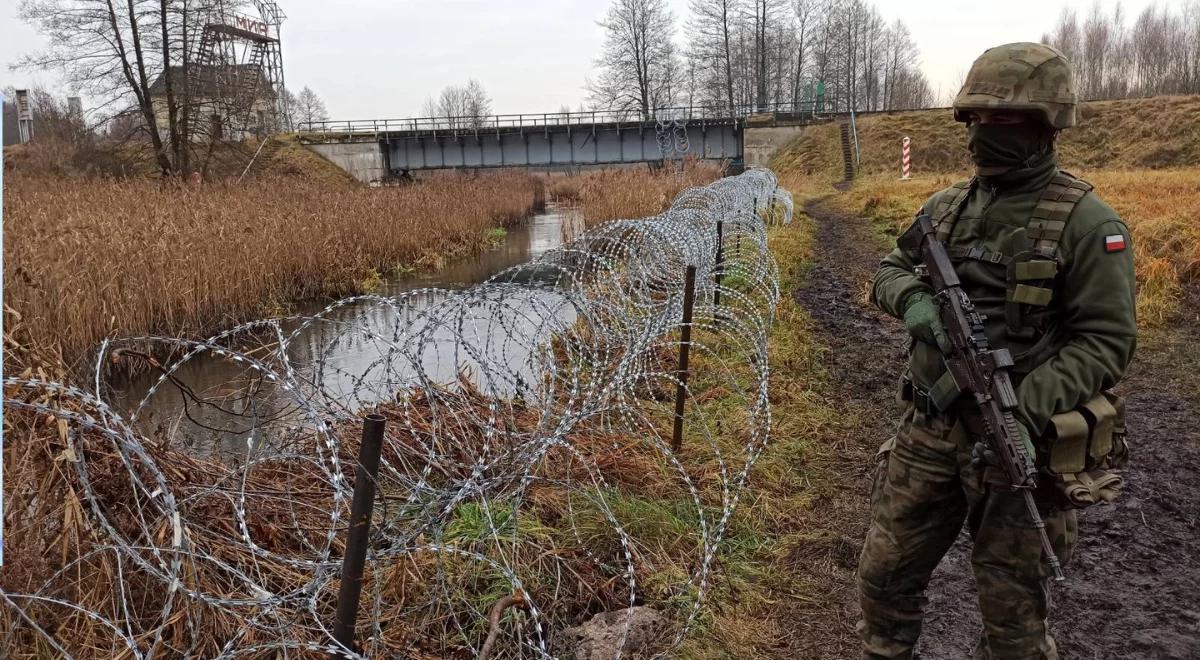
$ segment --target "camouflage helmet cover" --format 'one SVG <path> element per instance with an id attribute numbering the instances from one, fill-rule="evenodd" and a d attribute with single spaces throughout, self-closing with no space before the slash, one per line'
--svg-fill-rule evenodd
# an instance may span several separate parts
<path id="1" fill-rule="evenodd" d="M 1029 111 L 1038 114 L 1053 128 L 1062 129 L 1075 125 L 1075 107 L 1077 102 L 1071 65 L 1059 50 L 1043 44 L 1023 42 L 1003 45 L 989 49 L 976 59 L 953 105 L 955 119 L 965 123 L 968 119 L 968 111 L 974 109 L 987 109 Z"/>

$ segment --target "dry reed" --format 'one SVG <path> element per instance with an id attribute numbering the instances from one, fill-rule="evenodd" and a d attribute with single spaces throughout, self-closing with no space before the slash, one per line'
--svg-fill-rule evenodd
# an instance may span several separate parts
<path id="1" fill-rule="evenodd" d="M 680 163 L 672 163 L 665 167 L 653 170 L 638 168 L 595 170 L 571 176 L 552 179 L 549 184 L 549 195 L 561 203 L 575 203 L 581 209 L 586 226 L 591 227 L 611 220 L 623 218 L 638 218 L 657 214 L 668 208 L 677 194 L 687 188 L 705 185 L 721 177 L 721 168 L 714 164 L 687 158 Z"/>
<path id="2" fill-rule="evenodd" d="M 4 189 L 4 299 L 20 326 L 14 334 L 32 343 L 57 347 L 70 363 L 107 334 L 202 335 L 301 299 L 357 292 L 388 271 L 437 268 L 447 259 L 467 255 L 488 246 L 487 229 L 515 223 L 542 203 L 542 182 L 529 175 L 513 173 L 474 177 L 441 177 L 413 186 L 377 189 L 343 186 L 319 186 L 291 179 L 263 180 L 241 186 L 216 184 L 191 188 L 140 180 L 58 179 L 9 173 Z"/>
<path id="3" fill-rule="evenodd" d="M 6 463 L 14 468 L 5 496 L 30 505 L 9 509 L 15 552 L 9 557 L 15 568 L 2 577 L 0 589 L 27 592 L 64 567 L 71 568 L 53 580 L 53 596 L 81 604 L 107 618 L 151 621 L 167 587 L 137 566 L 122 565 L 115 552 L 91 552 L 104 536 L 91 519 L 70 461 L 85 461 L 94 480 L 90 486 L 124 538 L 141 540 L 142 533 L 168 534 L 166 526 L 143 529 L 135 513 L 122 507 L 137 496 L 127 474 L 142 467 L 128 468 L 104 438 L 84 431 L 69 443 L 67 425 L 25 410 L 5 416 L 5 432 L 17 440 L 5 448 Z M 252 494 L 244 506 L 247 518 L 244 528 L 234 529 L 234 502 L 214 486 L 227 475 L 219 463 L 172 446 L 168 434 L 148 440 L 145 448 L 153 455 L 172 490 L 189 494 L 188 506 L 199 515 L 192 539 L 198 557 L 205 554 L 238 565 L 254 563 L 256 578 L 269 589 L 282 591 L 302 577 L 286 563 L 248 555 L 241 542 L 245 533 L 267 551 L 285 556 L 321 542 L 315 535 L 323 521 L 314 508 L 297 515 L 282 505 L 276 493 L 323 493 L 322 475 L 314 468 L 292 472 L 268 460 L 248 472 L 244 488 Z M 104 221 L 84 222 L 81 196 L 65 195 L 75 206 L 76 226 L 50 213 L 35 216 L 20 227 L 41 251 L 13 250 L 25 259 L 57 256 L 47 246 L 79 247 L 82 235 L 104 238 L 99 248 L 120 250 L 120 239 L 143 241 L 139 246 L 154 253 L 144 275 L 153 286 L 180 286 L 180 280 L 161 279 L 150 268 L 166 263 L 157 252 L 170 250 L 171 242 L 191 239 L 209 261 L 183 262 L 203 268 L 228 264 L 245 282 L 269 266 L 290 267 L 296 262 L 282 258 L 246 266 L 237 259 L 258 253 L 224 237 L 239 235 L 234 214 L 216 213 L 218 202 L 247 200 L 233 188 L 181 191 L 137 184 L 95 184 L 87 189 L 112 195 L 94 200 L 97 207 L 125 202 L 118 192 L 145 192 L 156 224 L 147 221 L 135 231 Z M 680 597 L 663 574 L 686 580 L 701 546 L 694 532 L 695 521 L 685 517 L 687 493 L 674 482 L 672 467 L 647 449 L 643 439 L 583 423 L 570 438 L 569 447 L 587 447 L 601 476 L 609 485 L 628 488 L 627 496 L 615 491 L 609 497 L 645 543 L 635 548 L 637 578 L 649 587 L 646 593 L 663 601 Z M 585 510 L 567 525 L 563 518 L 563 503 L 579 495 L 549 485 L 530 491 L 536 526 L 519 530 L 541 550 L 520 560 L 537 567 L 536 578 L 525 585 L 540 601 L 549 601 L 554 615 L 619 608 L 631 600 L 624 582 L 597 568 L 596 555 L 612 564 L 622 556 L 600 510 Z M 391 654 L 413 657 L 445 657 L 468 652 L 444 634 L 432 634 L 461 624 L 435 613 L 427 619 L 404 618 L 402 607 L 418 601 L 446 566 L 416 552 L 410 561 L 398 562 L 390 573 L 369 575 L 366 592 L 373 593 L 377 585 L 369 580 L 380 576 L 386 636 L 380 645 Z M 200 656 L 214 655 L 221 650 L 218 640 L 231 638 L 246 622 L 188 599 L 179 607 L 200 622 L 193 630 L 190 619 L 177 613 L 165 628 L 168 641 L 153 649 L 168 655 L 193 642 Z M 124 650 L 108 630 L 81 612 L 30 606 L 37 623 L 94 657 L 111 657 Z M 218 590 L 227 578 L 218 567 L 188 556 L 183 573 L 186 589 L 207 589 L 226 598 L 256 597 L 234 589 Z M 18 655 L 33 657 L 49 654 L 24 622 L 17 621 L 10 607 L 0 617 L 0 630 L 7 631 Z M 564 451 L 548 460 L 539 476 L 551 484 L 583 480 L 595 476 Z M 116 262 L 105 269 L 90 251 L 79 264 L 81 271 L 110 277 L 129 287 L 135 261 Z M 423 437 L 434 423 L 429 417 L 414 421 L 410 413 L 400 413 L 396 403 L 381 408 L 396 424 L 407 423 L 422 452 L 433 439 Z M 725 466 L 705 461 L 689 476 L 697 485 L 717 496 Z M 415 209 L 446 191 L 432 185 L 398 191 L 410 197 L 402 199 L 384 191 L 386 200 Z M 358 254 L 349 247 L 331 242 L 323 264 L 370 264 L 376 253 Z M 336 446 L 348 479 L 359 431 L 355 423 L 344 423 L 336 430 L 346 441 Z M 493 545 L 491 537 L 475 538 L 471 523 L 461 511 L 456 540 L 484 553 Z M 488 403 L 468 387 L 460 407 L 482 420 L 493 413 Z M 483 428 L 464 426 L 454 434 L 460 448 L 492 441 Z M 645 359 L 663 363 L 654 372 L 674 372 L 672 344 L 660 346 Z M 696 399 L 697 404 L 733 406 L 730 391 L 714 389 Z M 46 298 L 26 296 L 22 323 L 34 330 L 32 309 L 45 313 Z M 356 201 L 334 190 L 323 212 L 350 211 Z M 320 620 L 332 619 L 332 588 L 313 599 Z M 490 575 L 463 571 L 462 593 L 475 593 Z M 359 235 L 365 212 L 383 214 L 379 208 L 358 206 L 357 231 L 337 235 L 340 240 Z M 533 427 L 540 417 L 531 412 L 517 416 L 513 433 Z M 271 212 L 270 221 L 284 228 L 288 214 L 299 207 L 289 204 Z M 426 233 L 413 238 L 415 254 L 433 254 L 419 239 L 435 244 L 437 238 Z M 226 263 L 210 242 L 200 239 L 214 233 L 229 250 Z M 303 240 L 272 236 L 270 246 L 291 250 Z M 511 179 L 474 182 L 482 197 L 492 184 L 518 187 Z M 740 449 L 744 439 L 740 430 L 720 439 L 733 443 L 729 451 Z M 159 204 L 171 199 L 191 202 L 174 213 Z M 507 216 L 504 207 L 493 207 L 491 217 L 520 217 L 526 210 L 514 204 L 519 213 Z M 460 232 L 464 238 L 482 233 L 466 219 Z M 52 281 L 57 288 L 77 282 L 63 272 Z M 750 380 L 757 374 L 747 365 L 739 365 L 739 376 Z M 424 411 L 426 406 L 415 394 L 408 402 L 413 410 Z M 71 260 L 56 257 L 47 262 L 64 271 Z M 32 187 L 23 191 L 28 195 L 49 195 L 43 188 Z M 713 355 L 697 354 L 697 364 L 719 360 Z M 148 240 L 149 231 L 165 234 L 161 244 Z M 181 229 L 165 226 L 170 220 L 191 222 Z M 146 303 L 152 296 L 128 297 L 129 303 Z M 409 232 L 424 225 L 415 220 L 403 224 Z M 247 284 L 236 292 L 247 295 L 259 290 Z M 390 236 L 393 252 L 407 245 Z M 350 286 L 355 285 L 355 271 L 347 266 Z M 449 245 L 474 245 L 462 237 Z M 703 335 L 701 345 L 721 339 Z M 303 437 L 300 442 L 316 444 L 316 437 Z M 449 179 L 446 186 L 461 185 L 461 179 Z M 206 274 L 226 275 L 220 266 Z M 440 644 L 437 655 L 422 653 Z M 295 229 L 312 237 L 314 228 Z M 50 374 L 49 379 L 66 380 L 62 374 Z M 36 293 L 50 294 L 26 282 Z M 52 361 L 44 357 L 32 361 L 41 364 Z M 581 543 L 586 552 L 570 551 Z M 120 255 L 137 255 L 132 247 Z M 51 337 L 44 328 L 36 337 Z M 176 316 L 172 324 L 191 318 Z M 359 638 L 370 632 L 364 624 Z M 28 278 L 49 273 L 35 271 Z M 716 374 L 715 366 L 702 371 Z M 253 240 L 264 236 L 251 231 Z M 673 182 L 659 183 L 667 190 Z M 346 207 L 335 206 L 340 198 Z"/>

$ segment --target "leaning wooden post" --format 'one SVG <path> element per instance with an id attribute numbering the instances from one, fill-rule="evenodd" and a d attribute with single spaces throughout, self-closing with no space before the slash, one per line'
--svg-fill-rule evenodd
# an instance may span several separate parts
<path id="1" fill-rule="evenodd" d="M 681 448 L 683 428 L 685 400 L 687 395 L 688 361 L 689 356 L 694 302 L 696 267 L 690 264 L 686 269 L 680 344 L 677 377 L 678 381 L 672 442 L 671 446 L 673 451 L 678 452 Z"/>
<path id="2" fill-rule="evenodd" d="M 719 307 L 720 301 L 720 288 L 723 276 L 723 221 L 718 220 L 716 224 L 716 252 L 714 272 L 714 297 L 713 301 L 714 307 Z"/>
<path id="3" fill-rule="evenodd" d="M 353 650 L 356 622 L 360 599 L 366 554 L 385 424 L 385 418 L 378 414 L 370 414 L 364 420 L 362 437 L 358 457 L 348 533 L 342 567 L 342 574 L 333 633 L 337 642 L 347 649 Z M 330 653 L 331 659 L 337 660 L 348 656 L 341 652 Z"/>

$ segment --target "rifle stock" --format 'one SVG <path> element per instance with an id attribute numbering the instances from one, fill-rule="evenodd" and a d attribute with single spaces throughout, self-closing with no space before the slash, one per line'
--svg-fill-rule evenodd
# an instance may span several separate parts
<path id="1" fill-rule="evenodd" d="M 959 392 L 972 394 L 983 419 L 987 441 L 1008 478 L 1010 489 L 1022 493 L 1031 522 L 1038 532 L 1043 551 L 1056 581 L 1064 580 L 1060 564 L 1054 552 L 1033 496 L 1038 473 L 1034 457 L 1030 455 L 1022 439 L 1014 411 L 1018 405 L 1010 374 L 1013 361 L 1007 348 L 992 349 L 985 333 L 984 321 L 963 289 L 945 246 L 938 240 L 935 225 L 928 215 L 919 213 L 913 225 L 900 239 L 900 246 L 921 254 L 919 273 L 932 287 L 951 348 L 943 358 Z"/>

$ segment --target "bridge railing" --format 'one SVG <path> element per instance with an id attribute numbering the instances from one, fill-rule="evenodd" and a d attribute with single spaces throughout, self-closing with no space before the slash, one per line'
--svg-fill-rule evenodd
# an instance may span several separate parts
<path id="1" fill-rule="evenodd" d="M 737 106 L 731 111 L 728 106 L 695 106 L 660 108 L 652 110 L 647 118 L 638 110 L 600 110 L 530 114 L 506 114 L 483 116 L 428 117 L 394 119 L 336 120 L 301 122 L 298 127 L 298 132 L 328 134 L 378 134 L 404 132 L 413 133 L 468 133 L 500 130 L 614 123 L 652 123 L 700 120 L 735 121 L 757 113 L 778 113 L 802 115 L 813 115 L 812 102 L 802 102 L 759 106 Z"/>

